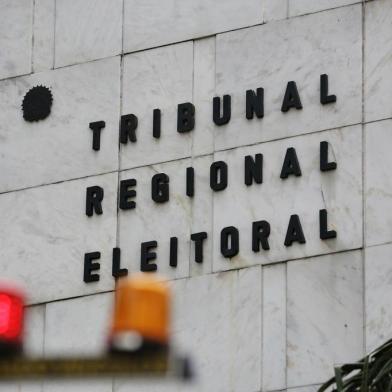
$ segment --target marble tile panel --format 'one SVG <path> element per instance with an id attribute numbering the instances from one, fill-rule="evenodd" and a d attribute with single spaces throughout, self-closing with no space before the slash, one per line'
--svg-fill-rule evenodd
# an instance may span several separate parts
<path id="1" fill-rule="evenodd" d="M 215 93 L 215 37 L 206 38 L 194 41 L 194 63 L 193 86 L 193 100 L 196 110 L 196 115 L 195 128 L 192 134 L 193 139 L 192 144 L 192 155 L 195 156 L 214 152 L 214 128 L 212 120 L 212 111 L 211 98 Z"/>
<path id="2" fill-rule="evenodd" d="M 287 264 L 287 358 L 288 362 L 287 373 L 287 382 L 289 387 L 320 383 L 324 382 L 333 375 L 333 365 L 355 361 L 363 357 L 363 306 L 362 255 L 361 251 L 352 251 L 291 262 Z"/>
<path id="3" fill-rule="evenodd" d="M 32 36 L 33 12 L 33 0 L 0 0 L 0 79 L 31 73 Z"/>
<path id="4" fill-rule="evenodd" d="M 392 120 L 386 120 L 365 125 L 365 149 L 366 153 L 365 160 L 365 182 L 366 186 L 365 193 L 365 224 L 366 244 L 367 246 L 379 244 L 392 241 L 392 214 L 390 213 L 392 205 L 392 182 L 390 170 L 392 163 L 392 156 L 390 146 L 392 142 L 391 130 L 392 128 Z"/>
<path id="5" fill-rule="evenodd" d="M 228 172 L 228 185 L 226 189 L 214 193 L 214 228 L 213 271 L 224 270 L 258 264 L 265 264 L 345 250 L 360 248 L 362 244 L 362 137 L 361 126 L 354 126 L 345 128 L 317 133 L 216 153 L 213 160 L 227 162 Z M 247 186 L 244 182 L 244 159 L 248 154 L 254 158 L 256 154 L 263 154 L 263 183 Z M 222 256 L 219 244 L 222 228 L 235 226 L 239 232 L 239 253 L 228 259 Z M 269 250 L 252 251 L 252 222 L 264 220 L 270 223 Z M 295 148 L 302 175 L 298 177 L 292 174 L 286 179 L 280 178 L 282 168 L 287 149 L 291 147 Z M 290 217 L 295 214 L 299 216 L 306 243 L 295 242 L 290 246 L 284 245 Z M 327 141 L 329 148 L 329 160 L 337 162 L 337 169 L 324 172 L 320 171 L 320 141 Z M 320 240 L 319 221 L 319 212 L 322 208 L 327 210 L 328 230 L 335 230 L 338 237 L 325 240 Z"/>
<path id="6" fill-rule="evenodd" d="M 392 244 L 365 248 L 365 289 L 366 335 L 366 352 L 370 352 L 388 340 L 392 338 L 392 333 L 391 329 L 392 321 L 392 302 L 389 294 L 392 281 L 392 269 L 391 265 L 392 253 Z"/>
<path id="7" fill-rule="evenodd" d="M 128 170 L 121 173 L 120 181 L 134 178 L 138 184 L 133 188 L 136 192 L 136 197 L 132 200 L 136 201 L 136 208 L 127 210 L 119 209 L 119 245 L 121 249 L 121 264 L 131 272 L 140 271 L 141 243 L 149 241 L 157 241 L 156 260 L 152 262 L 157 264 L 157 272 L 169 278 L 177 278 L 208 273 L 212 271 L 212 249 L 213 243 L 212 216 L 212 193 L 209 187 L 209 168 L 212 161 L 212 156 L 206 156 L 193 159 L 185 159 L 162 164 Z M 159 204 L 151 199 L 151 187 L 152 177 L 158 173 L 166 173 L 169 178 L 169 201 Z M 203 263 L 195 263 L 195 242 L 190 239 L 191 233 L 207 232 L 207 237 L 203 242 Z M 170 237 L 178 237 L 178 263 L 177 267 L 170 266 Z M 186 193 L 186 171 L 189 166 L 194 168 L 194 197 L 189 197 Z"/>
<path id="8" fill-rule="evenodd" d="M 43 353 L 44 329 L 45 305 L 35 306 L 25 308 L 24 335 L 24 343 L 23 350 L 25 356 L 32 357 L 42 357 Z M 11 382 L 0 382 L 0 391 L 4 391 L 31 392 L 42 392 L 42 382 L 39 380 L 25 380 L 27 381 Z"/>
<path id="9" fill-rule="evenodd" d="M 34 5 L 34 28 L 33 35 L 34 33 L 33 48 L 33 72 L 38 72 L 53 69 L 54 65 L 55 18 L 55 0 L 35 0 Z"/>
<path id="10" fill-rule="evenodd" d="M 44 337 L 45 310 L 45 305 L 40 305 L 36 306 L 26 307 L 25 325 L 24 328 L 25 332 L 24 341 L 24 352 L 27 356 L 36 357 L 40 357 L 43 355 Z"/>
<path id="11" fill-rule="evenodd" d="M 216 95 L 231 94 L 231 120 L 227 125 L 215 126 L 215 149 L 218 150 L 301 134 L 323 130 L 361 122 L 362 101 L 361 94 L 362 69 L 361 64 L 362 42 L 361 22 L 362 18 L 360 4 L 330 11 L 287 20 L 272 22 L 242 30 L 225 33 L 217 36 L 216 47 Z M 247 120 L 245 115 L 246 101 L 246 90 L 254 89 L 264 87 L 264 117 Z M 288 81 L 295 81 L 297 86 L 303 109 L 292 108 L 287 112 L 280 111 Z M 329 76 L 329 94 L 335 94 L 338 101 L 324 105 L 320 104 L 320 77 L 323 73 Z"/>
<path id="12" fill-rule="evenodd" d="M 61 69 L 44 72 L 25 77 L 11 79 L 0 82 L 0 159 L 2 174 L 0 181 L 0 192 L 17 189 L 112 171 L 118 169 L 118 135 L 120 88 L 120 58 L 112 58 Z M 53 97 L 51 113 L 46 119 L 36 122 L 28 122 L 24 120 L 21 108 L 24 96 L 32 87 L 38 85 L 43 85 L 51 89 Z M 102 130 L 100 151 L 93 151 L 92 146 L 92 132 L 89 127 L 89 122 L 106 121 L 106 127 Z"/>
<path id="13" fill-rule="evenodd" d="M 192 217 L 192 204 L 196 202 L 186 195 L 186 168 L 192 166 L 191 159 L 185 159 L 121 172 L 120 180 L 136 179 L 137 185 L 133 188 L 136 192 L 136 197 L 132 200 L 136 202 L 136 208 L 119 211 L 119 245 L 121 249 L 122 266 L 128 268 L 130 273 L 140 271 L 141 247 L 141 242 L 157 241 L 157 248 L 150 250 L 156 252 L 156 260 L 149 262 L 157 264 L 157 272 L 169 278 L 189 277 L 190 240 Z M 152 200 L 151 193 L 152 176 L 159 173 L 165 173 L 169 178 L 169 198 L 168 202 L 158 203 Z M 178 267 L 169 266 L 170 242 L 171 237 L 178 237 Z M 196 188 L 194 199 L 199 198 L 203 200 L 206 196 Z M 195 180 L 199 182 L 200 177 Z"/>
<path id="14" fill-rule="evenodd" d="M 263 304 L 262 308 L 263 314 L 263 335 L 262 350 L 263 354 L 262 365 L 262 379 L 263 391 L 281 390 L 286 388 L 286 264 L 278 264 L 276 265 L 264 267 L 262 271 L 263 277 L 262 298 Z"/>
<path id="15" fill-rule="evenodd" d="M 262 22 L 262 3 L 258 0 L 217 0 L 213 2 L 209 0 L 200 0 L 196 2 L 189 0 L 178 1 L 174 0 L 166 0 L 164 8 L 159 0 L 146 0 L 142 2 L 135 0 L 124 0 L 124 52 L 129 52 L 186 40 L 203 37 L 225 31 L 241 28 Z"/>
<path id="16" fill-rule="evenodd" d="M 92 293 L 99 291 L 112 289 L 114 283 L 111 274 L 111 266 L 112 248 L 116 245 L 117 201 L 117 173 L 111 174 L 8 193 L 0 195 L 0 213 L 2 217 L 2 224 L 0 230 L 1 260 L 0 275 L 25 287 L 29 303 L 42 302 Z M 104 188 L 103 214 L 87 217 L 85 213 L 86 195 L 86 187 L 98 185 Z M 84 253 L 101 251 L 101 260 L 100 281 L 86 284 L 83 280 Z"/>
<path id="17" fill-rule="evenodd" d="M 100 380 L 95 379 L 73 380 L 60 380 L 46 381 L 43 385 L 42 392 L 106 392 L 112 392 L 112 381 L 104 378 Z"/>
<path id="18" fill-rule="evenodd" d="M 107 348 L 106 344 L 112 318 L 113 293 L 104 293 L 79 298 L 54 302 L 47 304 L 45 324 L 45 336 L 44 351 L 46 357 L 54 356 L 58 355 L 63 356 L 84 356 L 99 355 L 105 352 Z"/>
<path id="19" fill-rule="evenodd" d="M 177 133 L 177 105 L 181 103 L 192 102 L 193 80 L 193 42 L 182 43 L 128 55 L 124 57 L 123 97 L 122 104 L 122 115 L 135 114 L 138 118 L 138 126 L 136 132 L 137 141 L 120 145 L 120 154 L 121 168 L 124 169 L 191 156 L 193 134 L 195 130 L 184 133 Z M 153 109 L 161 109 L 161 135 L 159 139 L 153 137 Z"/>
<path id="20" fill-rule="evenodd" d="M 173 282 L 175 301 L 175 317 L 174 334 L 179 349 L 186 353 L 190 353 L 198 376 L 196 380 L 199 391 L 233 392 L 238 391 L 257 391 L 261 389 L 261 316 L 261 271 L 259 266 L 242 270 L 178 280 Z"/>
<path id="21" fill-rule="evenodd" d="M 54 356 L 82 356 L 101 355 L 105 350 L 112 312 L 113 293 L 101 294 L 63 301 L 55 302 L 47 304 L 45 332 L 45 354 L 47 357 Z M 75 380 L 53 380 L 45 381 L 43 385 L 43 392 L 71 392 L 75 391 L 98 392 L 112 392 L 112 379 L 105 377 L 99 380 L 95 379 Z"/>
<path id="22" fill-rule="evenodd" d="M 195 195 L 192 200 L 192 212 L 191 233 L 207 232 L 207 236 L 203 244 L 203 262 L 199 263 L 195 262 L 195 245 L 194 241 L 191 241 L 190 255 L 190 276 L 206 274 L 212 272 L 212 264 L 213 234 L 213 196 L 209 186 L 209 169 L 213 159 L 212 155 L 209 156 L 200 157 L 192 159 L 192 165 L 194 169 L 195 177 Z"/>
<path id="23" fill-rule="evenodd" d="M 304 386 L 296 388 L 293 388 L 287 389 L 287 392 L 317 392 L 319 388 L 322 385 L 307 385 L 309 386 Z"/>
<path id="24" fill-rule="evenodd" d="M 56 36 L 55 67 L 59 67 L 70 65 L 117 55 L 121 53 L 122 41 L 122 20 L 123 0 L 56 0 Z"/>
<path id="25" fill-rule="evenodd" d="M 372 121 L 392 117 L 392 108 L 388 103 L 392 101 L 392 92 L 390 87 L 392 82 L 392 2 L 388 0 L 378 0 L 366 3 L 365 8 L 365 24 L 364 55 L 365 63 L 364 68 L 365 120 Z"/>
<path id="26" fill-rule="evenodd" d="M 39 381 L 25 381 L 20 383 L 18 392 L 42 392 L 43 390 L 43 382 Z"/>
<path id="27" fill-rule="evenodd" d="M 360 3 L 362 0 L 325 0 L 321 1 L 307 0 L 289 0 L 289 17 L 307 14 L 344 6 L 356 3 Z"/>
<path id="28" fill-rule="evenodd" d="M 20 392 L 19 385 L 17 382 L 11 381 L 0 382 L 0 392 Z"/>
<path id="29" fill-rule="evenodd" d="M 125 379 L 115 378 L 113 392 L 201 392 L 198 380 L 193 380 L 185 382 L 168 379 L 160 379 L 144 378 L 132 380 L 127 380 Z"/>
<path id="30" fill-rule="evenodd" d="M 263 15 L 264 17 L 264 21 L 266 22 L 274 20 L 284 19 L 288 17 L 288 4 L 289 0 L 265 0 L 264 3 L 263 8 L 264 6 L 264 11 Z"/>

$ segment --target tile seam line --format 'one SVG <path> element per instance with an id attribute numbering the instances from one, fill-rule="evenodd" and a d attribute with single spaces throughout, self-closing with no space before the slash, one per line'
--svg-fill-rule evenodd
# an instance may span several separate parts
<path id="1" fill-rule="evenodd" d="M 56 50 L 56 37 L 57 19 L 57 0 L 54 0 L 54 4 L 53 27 L 53 51 L 52 65 L 52 70 L 56 69 L 55 68 Z"/>
<path id="2" fill-rule="evenodd" d="M 360 122 L 326 129 L 295 135 L 258 142 L 220 149 L 206 153 L 186 156 L 178 158 L 162 161 L 125 168 L 117 170 L 117 169 L 107 171 L 78 177 L 74 177 L 62 180 L 55 181 L 47 183 L 42 183 L 35 185 L 19 188 L 12 189 L 5 191 L 1 191 L 0 195 L 32 189 L 74 181 L 116 173 L 122 173 L 126 171 L 148 167 L 176 162 L 188 159 L 202 158 L 203 157 L 211 156 L 215 157 L 215 154 L 233 150 L 267 144 L 267 143 L 280 141 L 313 135 L 325 132 L 347 128 L 371 123 L 371 122 L 364 124 Z M 372 121 L 375 122 L 389 120 L 389 118 L 387 119 Z"/>
<path id="3" fill-rule="evenodd" d="M 32 17 L 31 44 L 31 62 L 30 66 L 31 72 L 32 74 L 34 71 L 35 49 L 35 19 L 36 5 L 36 1 L 38 0 L 32 0 Z"/>
<path id="4" fill-rule="evenodd" d="M 221 274 L 232 273 L 237 273 L 242 270 L 253 268 L 261 268 L 261 272 L 264 267 L 270 267 L 275 265 L 286 264 L 291 262 L 300 261 L 304 261 L 312 258 L 321 257 L 325 257 L 330 255 L 334 255 L 343 253 L 354 252 L 363 250 L 362 246 L 353 248 L 326 253 L 321 254 L 317 254 L 310 256 L 301 257 L 289 259 L 266 264 L 254 264 L 246 266 L 224 270 L 214 271 L 198 275 L 193 276 L 175 277 L 170 279 L 166 279 L 165 282 L 172 282 L 183 281 L 191 279 L 197 279 L 203 277 L 212 276 Z M 97 292 L 78 295 L 73 296 L 69 297 L 64 297 L 47 301 L 37 302 L 33 302 L 26 305 L 27 308 L 48 304 L 58 302 L 66 301 L 81 298 L 110 293 L 114 293 L 114 289 L 109 289 L 107 290 L 97 291 Z M 130 271 L 129 276 L 139 273 L 139 271 Z M 314 385 L 318 385 L 317 383 Z"/>
<path id="5" fill-rule="evenodd" d="M 365 16 L 366 12 L 366 2 L 363 0 L 362 3 L 362 48 L 361 46 L 362 54 L 362 92 L 361 90 L 362 98 L 362 130 L 361 128 L 362 136 L 362 239 L 363 245 L 365 249 L 367 244 L 366 233 L 366 156 L 366 145 L 365 122 L 365 63 L 366 61 L 365 56 L 366 18 Z M 366 259 L 365 250 L 362 251 L 362 324 L 363 322 L 362 329 L 362 354 L 366 356 L 366 346 L 367 342 L 366 331 L 366 325 L 367 321 L 366 312 Z"/>

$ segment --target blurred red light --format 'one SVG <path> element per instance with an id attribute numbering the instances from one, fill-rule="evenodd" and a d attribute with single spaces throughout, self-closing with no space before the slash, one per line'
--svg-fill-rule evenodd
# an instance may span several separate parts
<path id="1" fill-rule="evenodd" d="M 20 341 L 22 337 L 23 324 L 24 308 L 23 310 L 24 303 L 23 299 L 20 297 L 10 293 L 0 292 L 0 340 L 4 342 L 5 341 L 12 341 L 16 342 Z"/>

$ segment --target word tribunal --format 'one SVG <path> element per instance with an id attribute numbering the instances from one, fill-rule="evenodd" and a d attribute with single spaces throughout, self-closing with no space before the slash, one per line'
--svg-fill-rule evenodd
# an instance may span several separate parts
<path id="1" fill-rule="evenodd" d="M 260 87 L 255 90 L 246 90 L 246 117 L 249 121 L 254 118 L 254 114 L 258 118 L 264 118 L 264 89 Z M 120 125 L 119 140 L 121 144 L 133 143 L 137 143 L 137 136 L 138 118 L 134 113 L 122 115 L 120 119 Z M 192 131 L 195 125 L 195 106 L 189 102 L 178 104 L 177 111 L 177 129 L 178 133 L 186 133 Z M 213 121 L 218 127 L 229 123 L 231 116 L 231 95 L 223 95 L 222 101 L 220 96 L 213 97 Z M 287 112 L 293 108 L 299 110 L 303 108 L 298 90 L 295 81 L 288 81 L 281 108 L 281 112 Z M 320 77 L 320 103 L 324 105 L 331 103 L 336 102 L 336 96 L 328 94 L 328 75 L 323 73 Z M 90 122 L 89 127 L 92 131 L 92 149 L 96 151 L 100 150 L 101 131 L 105 128 L 105 121 Z M 152 134 L 153 138 L 158 139 L 161 137 L 161 110 L 157 108 L 153 110 L 153 125 Z"/>

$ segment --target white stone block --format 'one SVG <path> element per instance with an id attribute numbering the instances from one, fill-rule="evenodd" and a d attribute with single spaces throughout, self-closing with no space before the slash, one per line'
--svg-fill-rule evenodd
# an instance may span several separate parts
<path id="1" fill-rule="evenodd" d="M 268 23 L 264 25 L 218 35 L 216 43 L 216 93 L 220 96 L 230 93 L 232 102 L 231 120 L 228 124 L 215 127 L 215 149 L 218 150 L 301 134 L 323 130 L 361 122 L 362 99 L 361 72 L 362 35 L 361 30 L 361 6 L 358 5 L 303 17 Z M 245 114 L 246 90 L 264 87 L 264 117 L 247 120 Z M 291 108 L 288 112 L 282 113 L 281 108 L 288 81 L 296 81 L 303 109 Z M 329 93 L 337 96 L 337 102 L 324 105 L 320 104 L 320 77 L 323 73 L 329 75 Z"/>
<path id="2" fill-rule="evenodd" d="M 365 121 L 372 121 L 392 117 L 392 108 L 388 103 L 392 101 L 392 92 L 390 87 L 392 84 L 392 59 L 391 55 L 392 51 L 392 2 L 388 0 L 378 0 L 366 3 L 365 8 L 365 36 L 364 41 L 365 49 L 364 53 L 365 61 L 364 71 L 365 71 L 364 91 L 365 95 Z"/>
<path id="3" fill-rule="evenodd" d="M 212 267 L 213 231 L 213 196 L 209 184 L 209 169 L 213 159 L 211 155 L 209 156 L 200 157 L 192 159 L 192 165 L 194 169 L 195 177 L 195 195 L 191 201 L 192 214 L 191 233 L 207 232 L 207 236 L 203 244 L 203 262 L 199 263 L 195 262 L 195 245 L 194 241 L 191 241 L 190 254 L 190 272 L 191 276 L 196 275 L 207 274 L 212 272 Z"/>
<path id="4" fill-rule="evenodd" d="M 46 357 L 57 356 L 81 356 L 88 357 L 96 355 L 102 355 L 107 349 L 106 345 L 113 313 L 113 293 L 105 293 L 89 296 L 50 303 L 46 305 L 45 335 L 44 353 Z"/>
<path id="5" fill-rule="evenodd" d="M 264 3 L 264 21 L 267 22 L 273 20 L 275 20 L 284 19 L 288 17 L 288 1 L 290 0 L 265 0 Z"/>
<path id="6" fill-rule="evenodd" d="M 135 0 L 125 0 L 124 5 L 124 52 L 129 52 L 186 40 L 203 37 L 221 32 L 253 25 L 262 22 L 262 3 L 258 0 L 217 0 L 213 2 L 209 0 L 200 0 L 196 2 L 189 0 L 178 1 L 174 0 L 166 0 L 164 5 L 158 0 L 146 0 L 142 2 Z"/>
<path id="7" fill-rule="evenodd" d="M 25 286 L 29 303 L 36 303 L 112 289 L 114 284 L 111 274 L 111 251 L 116 243 L 116 234 L 117 212 L 116 206 L 117 194 L 117 175 L 116 173 L 15 192 L 0 195 L 0 213 L 3 222 L 0 229 L 0 255 L 3 262 L 0 269 L 1 276 Z M 104 187 L 105 195 L 102 204 L 103 214 L 87 217 L 85 213 L 86 187 L 96 185 Z M 101 251 L 101 261 L 100 281 L 87 284 L 83 281 L 84 253 Z"/>
<path id="8" fill-rule="evenodd" d="M 136 131 L 137 142 L 120 145 L 121 168 L 124 169 L 191 156 L 193 131 L 182 133 L 177 133 L 177 105 L 181 103 L 192 102 L 193 66 L 193 42 L 187 42 L 124 56 L 123 98 L 122 105 L 122 114 L 135 114 L 138 118 L 138 127 Z M 153 137 L 153 109 L 161 109 L 161 137 L 157 139 Z"/>
<path id="9" fill-rule="evenodd" d="M 365 132 L 366 144 L 365 149 L 366 153 L 365 162 L 365 175 L 366 193 L 365 210 L 366 218 L 365 222 L 366 244 L 367 246 L 379 244 L 392 241 L 392 216 L 391 212 L 392 202 L 392 179 L 390 173 L 390 168 L 392 164 L 392 157 L 390 147 L 392 140 L 391 130 L 392 126 L 392 120 L 386 120 L 365 125 Z"/>
<path id="10" fill-rule="evenodd" d="M 31 357 L 43 357 L 44 339 L 45 307 L 45 305 L 39 305 L 37 306 L 27 307 L 25 312 L 24 339 L 24 355 Z M 19 392 L 42 392 L 42 388 L 43 382 L 40 380 L 28 380 L 24 381 L 21 381 L 19 385 Z"/>
<path id="11" fill-rule="evenodd" d="M 360 2 L 362 0 L 324 0 L 320 1 L 310 0 L 289 0 L 289 17 L 296 16 L 311 13 L 317 12 L 333 8 L 336 8 Z"/>
<path id="12" fill-rule="evenodd" d="M 175 317 L 174 334 L 177 345 L 182 351 L 191 355 L 197 374 L 198 391 L 232 392 L 237 391 L 257 391 L 261 389 L 261 379 L 260 375 L 261 365 L 261 271 L 259 266 L 242 270 L 178 280 L 173 282 L 175 305 Z"/>
<path id="13" fill-rule="evenodd" d="M 59 67 L 103 58 L 117 55 L 121 53 L 122 43 L 122 14 L 123 4 L 122 0 L 56 0 L 56 39 L 55 66 Z"/>
<path id="14" fill-rule="evenodd" d="M 24 351 L 25 355 L 33 357 L 40 357 L 43 355 L 44 337 L 45 309 L 45 305 L 39 305 L 35 306 L 27 307 L 25 313 L 25 323 L 24 328 L 25 332 L 24 341 Z"/>
<path id="15" fill-rule="evenodd" d="M 359 360 L 363 355 L 363 314 L 362 255 L 360 251 L 353 251 L 287 263 L 287 310 L 287 357 L 288 361 L 287 374 L 288 387 L 299 386 L 324 382 L 333 375 L 333 368 L 335 364 L 349 363 Z"/>
<path id="16" fill-rule="evenodd" d="M 45 331 L 45 354 L 47 357 L 56 356 L 100 356 L 106 349 L 106 344 L 111 320 L 113 295 L 112 293 L 106 293 L 97 295 L 63 301 L 55 302 L 47 304 Z M 44 382 L 42 392 L 72 392 L 76 391 L 97 392 L 112 392 L 112 379 L 109 377 L 105 377 L 99 380 L 95 378 L 90 378 L 83 380 L 49 380 Z"/>
<path id="17" fill-rule="evenodd" d="M 118 169 L 118 132 L 120 89 L 120 58 L 114 58 L 37 74 L 29 76 L 0 82 L 0 132 L 1 136 L 0 161 L 3 173 L 0 180 L 0 192 L 113 171 Z M 25 95 L 31 87 L 43 84 L 51 89 L 53 97 L 51 113 L 46 119 L 36 122 L 28 122 L 24 120 L 21 106 Z M 106 122 L 106 126 L 101 133 L 101 151 L 92 151 L 92 133 L 88 123 L 102 120 Z"/>
<path id="18" fill-rule="evenodd" d="M 136 179 L 137 185 L 133 188 L 136 192 L 136 197 L 132 200 L 136 202 L 136 208 L 127 210 L 119 210 L 119 245 L 121 249 L 122 266 L 128 268 L 130 273 L 140 271 L 141 249 L 141 242 L 157 241 L 157 248 L 149 252 L 156 252 L 157 258 L 149 263 L 157 264 L 157 272 L 167 277 L 174 278 L 189 276 L 190 240 L 192 216 L 192 205 L 194 201 L 186 195 L 186 168 L 192 166 L 191 159 L 186 159 L 163 164 L 128 170 L 120 173 L 120 180 Z M 169 178 L 169 201 L 162 203 L 157 203 L 151 199 L 151 178 L 158 173 L 165 173 Z M 169 266 L 170 237 L 178 237 L 178 267 Z M 195 198 L 204 199 L 206 195 L 195 193 Z"/>
<path id="19" fill-rule="evenodd" d="M 42 392 L 43 390 L 43 382 L 39 381 L 23 381 L 25 382 L 21 382 L 19 388 L 18 392 Z"/>
<path id="20" fill-rule="evenodd" d="M 362 243 L 362 134 L 360 125 L 292 138 L 216 153 L 214 157 L 214 161 L 226 161 L 228 168 L 228 185 L 225 190 L 214 193 L 214 248 L 213 271 L 224 270 L 258 264 L 265 264 L 345 250 L 360 248 Z M 244 182 L 244 159 L 247 154 L 253 157 L 258 153 L 263 154 L 263 183 L 247 186 Z M 219 242 L 222 229 L 229 226 L 235 226 L 239 232 L 239 253 L 231 258 L 224 258 L 221 253 Z M 264 220 L 270 222 L 269 250 L 252 251 L 252 222 Z M 299 178 L 291 174 L 287 179 L 280 179 L 281 171 L 286 151 L 290 146 L 295 148 L 302 174 Z M 290 217 L 295 214 L 299 216 L 306 242 L 303 244 L 296 242 L 289 246 L 284 245 Z M 337 162 L 337 170 L 320 172 L 320 141 L 327 141 L 329 145 L 329 160 Z M 325 240 L 320 240 L 319 221 L 319 212 L 322 208 L 327 210 L 328 230 L 335 230 L 338 237 Z"/>
<path id="21" fill-rule="evenodd" d="M 262 364 L 262 378 L 263 390 L 267 391 L 280 390 L 286 388 L 286 311 L 286 264 L 279 264 L 263 268 L 263 285 L 262 289 L 263 311 L 263 334 L 262 351 L 263 355 Z"/>
<path id="22" fill-rule="evenodd" d="M 307 385 L 309 386 L 304 386 L 296 388 L 291 388 L 286 391 L 288 392 L 317 392 L 319 389 L 321 385 Z"/>
<path id="23" fill-rule="evenodd" d="M 368 353 L 387 341 L 392 338 L 392 332 L 391 328 L 392 322 L 392 303 L 391 296 L 388 294 L 392 283 L 392 267 L 391 263 L 392 255 L 392 244 L 385 245 L 366 248 L 365 253 L 365 286 L 366 336 L 366 352 Z"/>
<path id="24" fill-rule="evenodd" d="M 83 380 L 60 380 L 46 381 L 43 385 L 42 392 L 112 392 L 112 380 L 103 379 L 99 380 L 95 379 L 85 379 Z"/>
<path id="25" fill-rule="evenodd" d="M 184 382 L 176 380 L 168 379 L 163 379 L 159 378 L 154 380 L 153 378 L 150 377 L 140 378 L 134 380 L 130 380 L 115 378 L 113 392 L 201 392 L 200 386 L 198 380 L 193 380 Z"/>
<path id="26" fill-rule="evenodd" d="M 0 383 L 0 392 L 20 392 L 19 385 L 17 382 L 9 381 L 10 382 L 6 381 Z"/>
<path id="27" fill-rule="evenodd" d="M 33 0 L 0 0 L 0 79 L 31 73 L 32 32 L 33 14 Z"/>
<path id="28" fill-rule="evenodd" d="M 55 37 L 55 0 L 35 0 L 34 5 L 34 29 L 33 33 L 34 37 L 33 42 L 33 71 L 38 72 L 53 69 L 54 65 L 54 53 L 55 45 L 54 41 Z"/>

